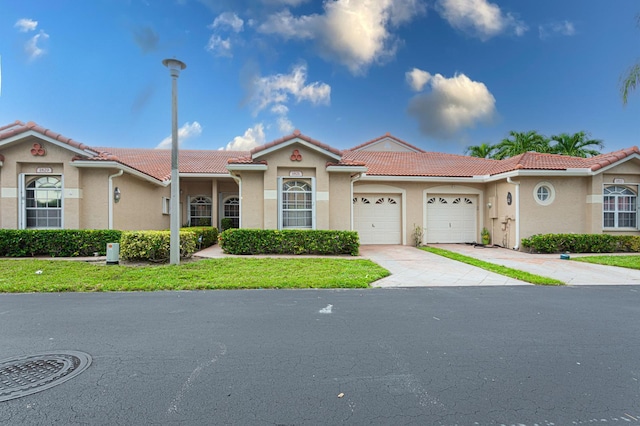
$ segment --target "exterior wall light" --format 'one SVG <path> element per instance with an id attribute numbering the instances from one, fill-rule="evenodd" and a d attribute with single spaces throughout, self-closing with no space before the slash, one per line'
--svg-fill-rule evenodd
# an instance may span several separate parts
<path id="1" fill-rule="evenodd" d="M 115 187 L 113 196 L 114 202 L 118 203 L 120 201 L 121 197 L 121 192 L 119 189 L 119 187 Z"/>

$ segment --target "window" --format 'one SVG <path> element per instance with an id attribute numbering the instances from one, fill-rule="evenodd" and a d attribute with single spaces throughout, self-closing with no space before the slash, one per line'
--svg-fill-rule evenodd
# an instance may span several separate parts
<path id="1" fill-rule="evenodd" d="M 25 199 L 26 205 L 26 228 L 62 228 L 62 182 L 60 177 L 52 176 L 43 176 L 29 181 L 26 186 L 26 195 Z"/>
<path id="2" fill-rule="evenodd" d="M 301 180 L 289 180 L 283 182 L 281 189 L 281 225 L 282 229 L 293 228 L 312 229 L 314 225 L 313 222 L 313 193 L 311 183 Z"/>
<path id="3" fill-rule="evenodd" d="M 225 199 L 223 203 L 223 218 L 231 219 L 231 228 L 239 228 L 239 212 L 240 204 L 238 196 L 230 196 Z"/>
<path id="4" fill-rule="evenodd" d="M 202 196 L 198 196 L 190 199 L 190 211 L 189 222 L 190 226 L 211 226 L 212 222 L 212 203 L 211 198 Z"/>
<path id="5" fill-rule="evenodd" d="M 548 182 L 539 182 L 534 188 L 533 194 L 535 201 L 539 204 L 544 206 L 549 205 L 554 201 L 555 197 L 555 190 L 552 184 Z"/>
<path id="6" fill-rule="evenodd" d="M 623 186 L 610 186 L 604 188 L 603 209 L 603 226 L 606 228 L 637 228 L 637 196 L 635 192 L 627 187 Z"/>

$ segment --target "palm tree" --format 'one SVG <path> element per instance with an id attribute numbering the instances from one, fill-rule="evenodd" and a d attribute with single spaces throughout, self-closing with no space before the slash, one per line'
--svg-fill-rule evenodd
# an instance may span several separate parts
<path id="1" fill-rule="evenodd" d="M 626 105 L 628 100 L 628 96 L 631 92 L 635 90 L 640 82 L 640 61 L 629 68 L 627 74 L 622 76 L 621 81 L 621 94 L 624 106 Z M 638 26 L 640 27 L 640 13 L 636 17 Z"/>
<path id="2" fill-rule="evenodd" d="M 558 154 L 577 157 L 588 157 L 598 155 L 602 152 L 593 148 L 597 147 L 601 150 L 604 146 L 603 140 L 589 139 L 589 136 L 583 130 L 572 135 L 565 133 L 551 136 L 551 141 L 556 143 L 551 146 L 551 152 Z"/>
<path id="3" fill-rule="evenodd" d="M 545 136 L 541 135 L 534 130 L 526 132 L 521 132 L 509 131 L 509 137 L 504 139 L 495 146 L 496 151 L 493 158 L 498 159 L 503 159 L 530 151 L 541 152 L 550 152 L 549 140 Z"/>
<path id="4" fill-rule="evenodd" d="M 488 143 L 483 143 L 477 146 L 468 146 L 465 150 L 465 154 L 473 157 L 484 158 L 493 158 L 493 154 L 495 150 L 495 146 Z"/>

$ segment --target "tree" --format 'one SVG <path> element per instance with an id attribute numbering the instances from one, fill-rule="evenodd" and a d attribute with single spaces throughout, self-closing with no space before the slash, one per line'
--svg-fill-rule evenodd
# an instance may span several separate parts
<path id="1" fill-rule="evenodd" d="M 621 81 L 621 93 L 623 104 L 626 105 L 627 103 L 629 94 L 635 90 L 640 82 L 640 61 L 629 68 L 626 74 L 622 76 Z M 640 13 L 636 17 L 638 27 L 640 27 Z"/>
<path id="2" fill-rule="evenodd" d="M 509 131 L 509 137 L 504 139 L 495 146 L 496 151 L 493 158 L 498 159 L 503 159 L 527 152 L 532 151 L 545 153 L 550 151 L 549 139 L 533 130 L 526 132 L 521 132 Z"/>
<path id="3" fill-rule="evenodd" d="M 468 146 L 465 150 L 465 154 L 473 157 L 484 158 L 492 158 L 495 150 L 495 146 L 488 143 L 482 143 L 481 145 L 475 146 Z"/>
<path id="4" fill-rule="evenodd" d="M 583 130 L 572 135 L 565 133 L 551 136 L 551 142 L 555 142 L 555 144 L 551 145 L 551 153 L 577 157 L 588 157 L 598 155 L 602 153 L 594 147 L 601 149 L 605 146 L 602 140 L 593 139 L 589 139 L 589 135 Z"/>

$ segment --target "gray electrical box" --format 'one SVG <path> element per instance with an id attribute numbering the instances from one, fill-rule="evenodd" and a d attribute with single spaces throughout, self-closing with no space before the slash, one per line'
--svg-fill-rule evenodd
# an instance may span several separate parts
<path id="1" fill-rule="evenodd" d="M 119 243 L 107 243 L 106 258 L 106 264 L 109 265 L 115 265 L 119 264 Z"/>

